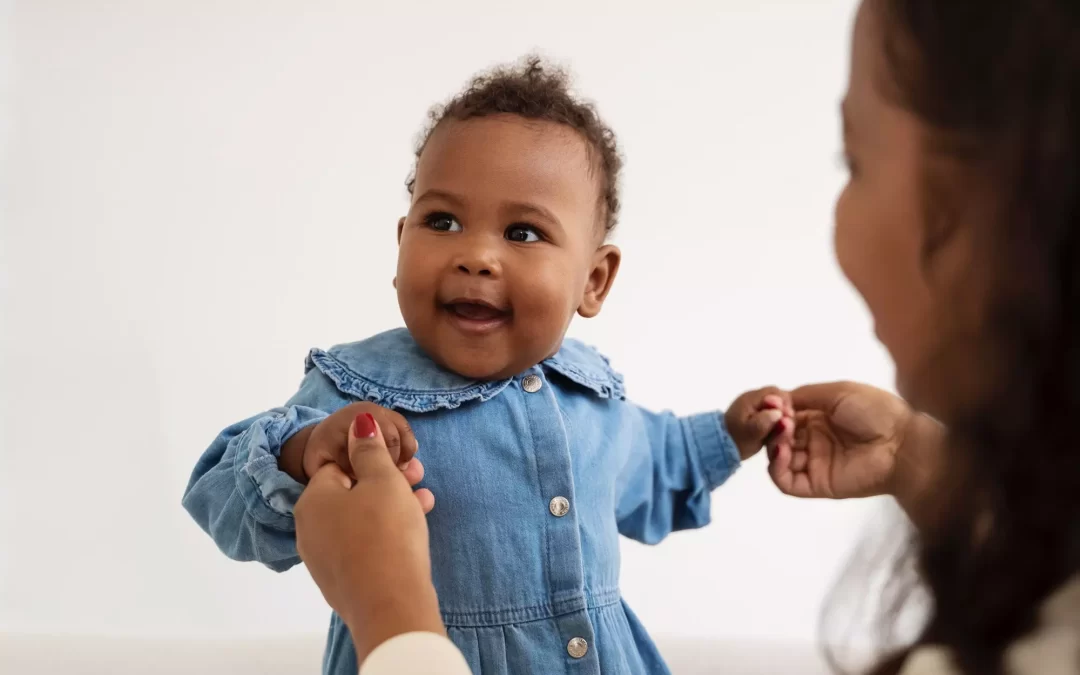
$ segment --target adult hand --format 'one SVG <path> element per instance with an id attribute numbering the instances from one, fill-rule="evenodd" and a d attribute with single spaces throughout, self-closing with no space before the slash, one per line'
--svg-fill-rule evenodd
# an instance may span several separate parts
<path id="1" fill-rule="evenodd" d="M 928 487 L 937 476 L 943 451 L 944 429 L 930 418 L 916 413 L 901 399 L 880 389 L 857 383 L 843 382 L 805 386 L 793 391 L 791 396 L 796 418 L 794 440 L 780 439 L 769 447 L 770 475 L 781 491 L 794 496 L 838 499 L 893 494 L 914 519 Z"/>
<path id="2" fill-rule="evenodd" d="M 396 635 L 417 631 L 445 633 L 432 580 L 425 508 L 435 502 L 429 490 L 412 491 L 409 481 L 393 460 L 378 425 L 369 413 L 358 414 L 348 433 L 349 456 L 356 479 L 355 484 L 337 464 L 326 464 L 314 475 L 295 507 L 298 552 L 329 605 L 342 617 L 350 631 L 361 663 L 376 646 Z"/>

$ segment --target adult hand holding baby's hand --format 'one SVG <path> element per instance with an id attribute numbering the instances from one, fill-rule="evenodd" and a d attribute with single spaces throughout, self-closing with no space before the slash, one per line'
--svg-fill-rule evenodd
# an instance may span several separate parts
<path id="1" fill-rule="evenodd" d="M 792 392 L 792 402 L 796 412 L 796 430 L 791 437 L 769 442 L 770 475 L 781 491 L 797 497 L 849 498 L 903 492 L 910 472 L 897 470 L 911 464 L 923 443 L 908 444 L 914 438 L 923 439 L 919 425 L 937 426 L 927 418 L 916 415 L 903 400 L 885 391 L 863 384 L 840 382 L 802 387 Z M 915 445 L 904 454 L 903 461 L 898 463 L 898 453 L 907 445 Z M 919 461 L 920 466 L 928 466 L 927 461 Z"/>
<path id="2" fill-rule="evenodd" d="M 302 463 L 304 472 L 309 479 L 323 466 L 329 463 L 335 463 L 351 476 L 352 468 L 349 460 L 347 440 L 350 427 L 357 416 L 366 413 L 373 417 L 381 429 L 387 450 L 395 464 L 402 468 L 411 460 L 419 447 L 409 424 L 401 414 L 369 402 L 358 402 L 341 408 L 316 426 L 307 440 Z"/>
<path id="3" fill-rule="evenodd" d="M 789 394 L 775 387 L 768 387 L 756 391 L 748 392 L 738 397 L 729 407 L 725 415 L 725 423 L 739 450 L 741 459 L 745 461 L 755 454 L 769 441 L 784 436 L 789 437 L 794 429 L 794 413 Z"/>
<path id="4" fill-rule="evenodd" d="M 432 579 L 427 525 L 423 514 L 435 500 L 428 490 L 412 491 L 393 461 L 373 416 L 362 413 L 351 421 L 351 428 L 346 431 L 350 464 L 355 483 L 334 463 L 329 463 L 314 475 L 295 508 L 298 553 L 329 604 L 342 616 L 350 630 L 360 662 L 381 642 L 395 635 L 415 631 L 444 632 Z"/>
<path id="5" fill-rule="evenodd" d="M 380 426 L 387 451 L 393 462 L 403 470 L 411 485 L 416 485 L 423 477 L 423 466 L 414 456 L 418 448 L 418 443 L 407 421 L 398 413 L 369 402 L 358 402 L 341 408 L 316 425 L 300 431 L 287 441 L 282 449 L 279 462 L 283 470 L 301 482 L 307 482 L 321 467 L 332 463 L 336 464 L 348 475 L 353 476 L 352 467 L 349 461 L 347 441 L 350 427 L 358 415 L 370 414 Z"/>

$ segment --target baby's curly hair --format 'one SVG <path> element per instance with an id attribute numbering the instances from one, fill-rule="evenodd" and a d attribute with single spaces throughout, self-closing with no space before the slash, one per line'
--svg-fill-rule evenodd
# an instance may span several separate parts
<path id="1" fill-rule="evenodd" d="M 434 131 L 446 120 L 465 120 L 501 114 L 509 114 L 532 120 L 546 121 L 567 126 L 575 130 L 585 139 L 592 160 L 601 173 L 599 203 L 606 232 L 610 233 L 616 227 L 619 209 L 618 181 L 622 163 L 614 132 L 602 121 L 592 103 L 578 99 L 571 91 L 571 78 L 567 70 L 545 63 L 540 56 L 530 55 L 513 65 L 501 66 L 476 76 L 464 90 L 445 104 L 433 108 L 429 114 L 429 123 L 418 142 L 415 158 L 417 164 Z M 413 194 L 416 172 L 415 164 L 406 184 L 409 194 Z"/>

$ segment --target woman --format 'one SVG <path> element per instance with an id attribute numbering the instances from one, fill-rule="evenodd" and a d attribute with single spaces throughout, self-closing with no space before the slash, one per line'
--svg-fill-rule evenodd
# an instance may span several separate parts
<path id="1" fill-rule="evenodd" d="M 914 647 L 878 666 L 876 674 L 1080 673 L 1080 540 L 1080 453 L 1073 438 L 1074 419 L 1080 419 L 1080 98 L 1080 7 L 1075 0 L 865 0 L 856 19 L 849 88 L 843 104 L 845 149 L 852 176 L 837 205 L 836 251 L 840 264 L 874 315 L 878 335 L 896 363 L 898 388 L 911 406 L 945 422 L 949 437 L 932 421 L 882 392 L 857 385 L 824 385 L 793 391 L 799 431 L 770 447 L 770 474 L 782 490 L 795 496 L 840 498 L 893 493 L 920 530 L 916 550 L 919 572 L 934 601 L 929 621 Z M 403 541 L 424 561 L 423 522 L 400 476 L 387 476 L 384 485 L 406 527 L 333 518 L 331 492 L 308 490 L 297 517 L 301 550 L 333 606 L 358 612 L 417 603 L 423 617 L 380 613 L 385 636 L 415 629 L 439 631 L 433 597 L 421 563 L 407 569 L 408 582 L 373 598 L 350 596 L 349 564 L 379 564 L 321 546 L 325 528 L 351 526 L 350 535 Z M 356 503 L 375 497 L 339 484 L 333 498 Z M 371 566 L 363 578 L 396 578 Z"/>

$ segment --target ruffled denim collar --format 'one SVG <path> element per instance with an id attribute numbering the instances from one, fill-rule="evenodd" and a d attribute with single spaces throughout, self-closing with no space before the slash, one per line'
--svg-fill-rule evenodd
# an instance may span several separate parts
<path id="1" fill-rule="evenodd" d="M 363 400 L 368 400 L 388 408 L 418 413 L 430 412 L 439 409 L 452 409 L 472 400 L 486 401 L 496 396 L 511 383 L 512 379 L 484 382 L 470 380 L 443 369 L 433 362 L 419 347 L 405 328 L 399 328 L 362 341 L 338 346 L 325 350 L 314 349 L 308 354 L 306 370 L 317 368 L 331 379 L 341 391 Z M 606 358 L 594 349 L 574 340 L 566 339 L 558 353 L 539 365 L 601 398 L 625 399 L 623 378 L 611 368 Z"/>

